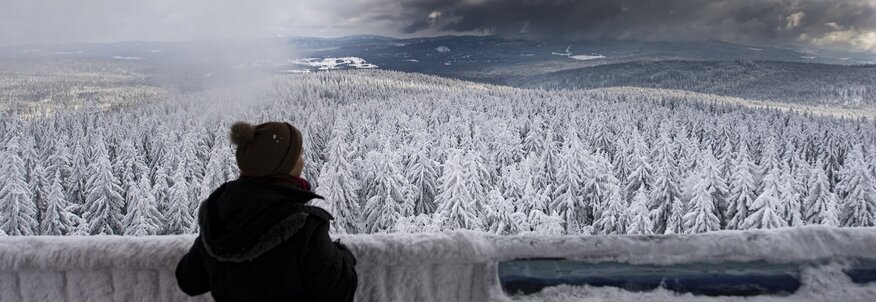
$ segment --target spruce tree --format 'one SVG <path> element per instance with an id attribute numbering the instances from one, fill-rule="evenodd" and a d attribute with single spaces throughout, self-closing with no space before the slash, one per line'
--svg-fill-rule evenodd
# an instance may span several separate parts
<path id="1" fill-rule="evenodd" d="M 626 233 L 633 235 L 646 235 L 653 234 L 654 227 L 647 207 L 648 197 L 646 193 L 646 189 L 642 186 L 636 193 L 633 198 L 627 213 L 626 220 L 627 222 Z"/>
<path id="2" fill-rule="evenodd" d="M 756 184 L 754 176 L 752 172 L 756 168 L 750 159 L 747 146 L 746 144 L 740 144 L 739 151 L 736 153 L 731 174 L 729 187 L 730 193 L 728 201 L 728 215 L 730 218 L 727 224 L 727 229 L 741 229 L 745 220 L 750 214 L 750 210 L 753 206 L 756 196 L 755 192 L 756 188 Z"/>
<path id="3" fill-rule="evenodd" d="M 782 205 L 781 210 L 781 216 L 786 221 L 789 226 L 800 226 L 804 223 L 802 218 L 801 205 L 801 195 L 796 190 L 794 183 L 794 178 L 791 174 L 790 169 L 786 163 L 781 164 L 781 174 L 779 184 L 778 186 L 780 203 Z"/>
<path id="4" fill-rule="evenodd" d="M 328 143 L 327 149 L 328 155 L 327 161 L 320 172 L 320 187 L 316 188 L 316 193 L 326 198 L 316 205 L 324 207 L 337 218 L 331 223 L 334 231 L 340 233 L 359 233 L 362 229 L 360 218 L 361 214 L 357 192 L 359 186 L 352 174 L 352 167 L 349 161 L 352 152 L 347 149 L 346 137 L 340 135 L 340 132 L 336 131 L 335 135 Z"/>
<path id="5" fill-rule="evenodd" d="M 861 145 L 855 145 L 847 154 L 842 168 L 839 173 L 840 179 L 836 186 L 836 190 L 842 198 L 843 202 L 843 209 L 840 220 L 842 226 L 872 226 L 876 225 L 874 218 L 876 211 L 876 181 L 873 176 L 869 173 L 867 164 L 864 159 Z"/>
<path id="6" fill-rule="evenodd" d="M 0 189 L 0 225 L 0 229 L 8 235 L 36 235 L 38 230 L 37 209 L 25 178 L 25 165 L 20 156 L 19 138 L 14 136 L 6 142 L 6 150 L 0 154 Z"/>
<path id="7" fill-rule="evenodd" d="M 113 174 L 108 152 L 104 143 L 102 134 L 98 133 L 95 142 L 94 153 L 95 161 L 90 165 L 89 170 L 90 175 L 86 184 L 86 194 L 82 218 L 88 222 L 88 228 L 91 234 L 121 234 L 123 230 L 121 222 L 123 217 L 124 200 L 121 194 L 121 188 L 118 181 Z"/>
<path id="8" fill-rule="evenodd" d="M 681 193 L 679 189 L 674 176 L 670 169 L 672 168 L 667 166 L 658 169 L 653 187 L 650 196 L 650 202 L 653 208 L 650 213 L 652 222 L 654 226 L 654 232 L 660 234 L 666 233 L 670 225 L 671 218 L 681 218 L 685 213 L 679 207 L 681 204 Z M 681 224 L 676 224 L 675 227 L 681 227 Z M 680 213 L 675 213 L 676 210 L 680 210 Z"/>
<path id="9" fill-rule="evenodd" d="M 490 219 L 487 231 L 500 235 L 510 235 L 517 234 L 520 230 L 514 222 L 512 216 L 515 212 L 514 204 L 505 199 L 499 191 L 495 189 L 490 191 L 489 198 L 488 207 L 487 207 Z"/>
<path id="10" fill-rule="evenodd" d="M 402 217 L 413 215 L 413 205 L 410 201 L 406 200 L 406 192 L 409 188 L 407 181 L 397 170 L 395 166 L 395 161 L 389 156 L 384 155 L 383 159 L 378 163 L 378 168 L 377 173 L 375 173 L 374 186 L 366 203 L 364 211 L 365 233 L 373 233 L 391 231 L 398 220 Z"/>
<path id="11" fill-rule="evenodd" d="M 224 173 L 224 166 L 228 156 L 231 154 L 228 147 L 217 142 L 213 147 L 209 153 L 207 163 L 204 169 L 204 173 L 199 187 L 198 200 L 206 200 L 213 191 L 224 183 L 226 180 Z"/>
<path id="12" fill-rule="evenodd" d="M 124 218 L 123 222 L 124 228 L 124 235 L 129 236 L 138 236 L 155 235 L 160 232 L 163 218 L 157 207 L 157 203 L 152 195 L 152 191 L 148 181 L 148 175 L 143 174 L 137 184 L 131 186 L 127 207 L 127 213 Z"/>
<path id="13" fill-rule="evenodd" d="M 532 233 L 544 236 L 555 236 L 564 234 L 563 219 L 556 213 L 552 213 L 549 215 L 539 210 L 533 210 L 529 218 L 531 231 Z"/>
<path id="14" fill-rule="evenodd" d="M 73 226 L 70 217 L 71 214 L 68 210 L 68 204 L 66 195 L 61 184 L 61 170 L 55 170 L 55 174 L 52 180 L 51 187 L 47 200 L 47 207 L 40 224 L 40 234 L 57 236 L 64 235 L 71 231 Z"/>
<path id="15" fill-rule="evenodd" d="M 434 215 L 440 216 L 444 223 L 445 229 L 459 229 L 480 230 L 483 228 L 481 220 L 476 210 L 476 206 L 469 190 L 465 183 L 464 159 L 462 153 L 457 150 L 453 150 L 448 157 L 443 166 L 442 174 L 439 180 L 440 185 L 438 193 L 435 200 L 438 207 Z"/>
<path id="16" fill-rule="evenodd" d="M 767 229 L 787 226 L 787 223 L 781 215 L 782 207 L 779 197 L 779 175 L 777 170 L 781 168 L 777 167 L 767 172 L 762 182 L 764 187 L 763 191 L 759 195 L 755 200 L 750 210 L 750 214 L 745 220 L 741 229 Z"/>
<path id="17" fill-rule="evenodd" d="M 627 157 L 626 163 L 629 167 L 629 173 L 626 177 L 626 198 L 632 198 L 640 189 L 650 190 L 653 180 L 653 168 L 648 159 L 649 156 L 647 147 L 639 134 L 635 132 L 631 146 L 631 151 Z"/>
<path id="18" fill-rule="evenodd" d="M 807 224 L 819 224 L 831 226 L 839 226 L 837 214 L 837 209 L 838 199 L 835 193 L 830 191 L 827 176 L 824 170 L 820 168 L 822 164 L 821 160 L 817 160 L 816 165 L 811 168 L 809 184 L 809 190 L 806 197 L 806 202 L 809 206 L 803 217 Z"/>
<path id="19" fill-rule="evenodd" d="M 414 150 L 406 168 L 406 176 L 415 189 L 414 196 L 416 200 L 414 212 L 417 214 L 430 214 L 434 212 L 435 206 L 434 200 L 437 190 L 438 164 L 430 158 L 426 144 L 421 143 L 418 148 Z"/>
<path id="20" fill-rule="evenodd" d="M 715 215 L 715 203 L 714 196 L 709 191 L 709 183 L 704 176 L 701 181 L 694 183 L 691 188 L 689 194 L 690 198 L 688 211 L 683 218 L 685 232 L 689 234 L 694 233 L 700 233 L 720 230 L 720 221 L 717 215 Z"/>
<path id="21" fill-rule="evenodd" d="M 596 222 L 594 224 L 594 230 L 600 234 L 607 235 L 618 234 L 622 234 L 626 233 L 626 228 L 625 213 L 627 206 L 626 202 L 623 199 L 619 190 L 611 190 L 603 208 L 603 211 Z"/>
<path id="22" fill-rule="evenodd" d="M 60 135 L 54 140 L 52 152 L 47 159 L 48 163 L 46 170 L 48 176 L 52 176 L 58 173 L 60 177 L 61 184 L 64 185 L 67 179 L 71 176 L 73 167 L 72 159 L 72 155 L 68 146 L 69 140 L 65 135 Z"/>
<path id="23" fill-rule="evenodd" d="M 595 223 L 606 212 L 606 208 L 614 192 L 620 194 L 619 182 L 613 173 L 613 167 L 609 160 L 602 154 L 598 153 L 591 156 L 591 172 L 586 177 L 584 191 L 585 199 L 585 203 L 589 205 L 588 209 L 590 210 L 587 220 L 593 223 L 595 231 L 600 232 L 601 228 L 596 226 Z M 622 199 L 621 194 L 616 197 Z"/>
<path id="24" fill-rule="evenodd" d="M 166 198 L 167 211 L 162 215 L 166 216 L 164 234 L 183 234 L 188 232 L 191 228 L 194 222 L 193 212 L 189 208 L 190 202 L 188 192 L 188 185 L 185 178 L 185 165 L 180 162 L 173 176 L 173 183 L 168 192 Z"/>
<path id="25" fill-rule="evenodd" d="M 550 208 L 557 212 L 560 217 L 565 221 L 565 234 L 580 234 L 586 225 L 584 220 L 586 207 L 584 203 L 584 198 L 581 194 L 583 173 L 581 169 L 580 163 L 571 147 L 565 147 L 561 155 L 561 159 L 558 166 L 556 186 L 552 194 L 554 198 Z"/>

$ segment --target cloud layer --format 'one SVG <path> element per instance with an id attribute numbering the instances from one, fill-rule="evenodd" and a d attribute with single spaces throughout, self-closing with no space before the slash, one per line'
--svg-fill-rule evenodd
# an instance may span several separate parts
<path id="1" fill-rule="evenodd" d="M 587 39 L 685 40 L 692 39 L 715 39 L 755 44 L 815 46 L 876 52 L 876 0 L 832 0 L 828 1 L 808 0 L 433 0 L 429 1 L 410 1 L 403 6 L 404 16 L 416 16 L 402 29 L 410 33 L 429 29 L 456 32 L 482 32 L 507 36 L 518 36 L 540 38 Z"/>
<path id="2" fill-rule="evenodd" d="M 75 1 L 49 0 L 10 1 L 4 1 L 0 14 L 0 45 L 41 42 L 46 43 L 134 40 L 180 40 L 206 38 L 237 38 L 275 35 L 333 36 L 359 34 L 410 36 L 456 33 L 494 34 L 511 37 L 565 39 L 613 39 L 668 40 L 713 39 L 750 44 L 795 47 L 815 47 L 876 53 L 876 0 L 298 0 L 294 1 L 274 0 L 235 1 L 231 0 L 152 0 L 148 1 L 82 0 Z"/>

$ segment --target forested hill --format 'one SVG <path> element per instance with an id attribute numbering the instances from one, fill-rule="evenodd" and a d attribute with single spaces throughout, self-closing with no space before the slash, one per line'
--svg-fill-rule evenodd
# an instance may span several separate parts
<path id="1" fill-rule="evenodd" d="M 510 78 L 508 84 L 520 87 L 558 89 L 630 86 L 650 88 L 668 88 L 752 99 L 794 103 L 835 105 L 847 107 L 876 106 L 876 65 L 848 66 L 804 63 L 759 61 L 641 61 L 610 64 L 553 72 L 540 75 Z"/>
<path id="2" fill-rule="evenodd" d="M 306 164 L 303 174 L 326 200 L 319 203 L 337 217 L 332 226 L 338 233 L 415 232 L 461 229 L 481 230 L 501 234 L 617 234 L 696 233 L 727 229 L 753 229 L 803 225 L 876 226 L 876 124 L 867 120 L 843 119 L 723 104 L 689 93 L 595 90 L 544 91 L 495 86 L 416 74 L 382 71 L 340 71 L 282 76 L 233 87 L 175 96 L 163 101 L 102 111 L 74 111 L 27 119 L 0 113 L 0 234 L 17 235 L 118 234 L 137 235 L 196 233 L 195 214 L 200 200 L 224 182 L 239 175 L 226 133 L 233 121 L 287 120 L 303 129 Z"/>

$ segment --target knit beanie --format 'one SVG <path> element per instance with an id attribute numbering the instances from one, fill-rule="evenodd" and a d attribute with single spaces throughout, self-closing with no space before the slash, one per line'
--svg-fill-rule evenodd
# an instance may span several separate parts
<path id="1" fill-rule="evenodd" d="M 279 174 L 287 174 L 292 171 L 302 153 L 302 136 L 299 130 L 290 124 L 283 122 L 267 122 L 256 126 L 243 122 L 238 122 L 232 125 L 230 133 L 230 140 L 238 147 L 235 154 L 237 164 L 243 176 L 263 176 Z"/>

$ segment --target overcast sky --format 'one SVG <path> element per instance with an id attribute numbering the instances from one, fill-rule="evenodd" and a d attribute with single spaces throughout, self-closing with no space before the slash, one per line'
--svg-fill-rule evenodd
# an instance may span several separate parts
<path id="1" fill-rule="evenodd" d="M 746 44 L 802 48 L 812 47 L 876 53 L 876 0 L 287 0 L 138 0 L 0 0 L 0 45 L 35 43 L 106 42 L 134 40 L 167 41 L 213 38 L 246 38 L 285 35 L 328 37 L 361 34 L 372 34 L 402 37 L 444 34 L 489 34 L 525 38 L 670 40 L 715 39 Z"/>

